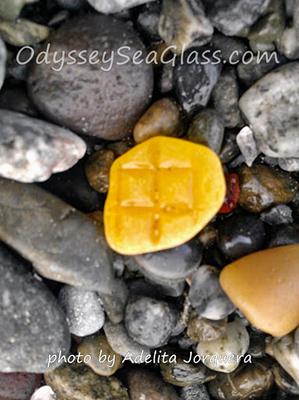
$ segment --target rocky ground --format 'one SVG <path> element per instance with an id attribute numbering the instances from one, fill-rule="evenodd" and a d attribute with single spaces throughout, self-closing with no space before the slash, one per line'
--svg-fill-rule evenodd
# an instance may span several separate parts
<path id="1" fill-rule="evenodd" d="M 299 243 L 299 1 L 290 0 L 0 0 L 0 354 L 0 400 L 243 400 L 252 399 L 299 400 L 299 329 L 275 338 L 251 324 L 221 288 L 218 275 L 226 265 L 244 256 L 261 250 Z M 222 160 L 227 186 L 227 197 L 218 214 L 195 238 L 173 249 L 133 256 L 117 255 L 106 243 L 103 225 L 103 210 L 109 186 L 109 172 L 114 161 L 136 145 L 158 135 L 176 137 L 210 147 Z M 241 356 L 216 364 L 209 359 L 197 361 L 206 354 Z M 290 295 L 299 309 L 298 274 L 296 284 L 288 277 Z M 93 49 L 106 56 L 100 63 L 84 62 L 82 56 L 92 56 Z M 260 301 L 265 302 L 273 287 L 261 282 L 264 291 Z M 121 47 L 128 58 L 128 63 L 117 51 Z M 285 307 L 285 315 L 299 315 Z M 131 62 L 136 53 L 143 62 Z M 112 51 L 115 57 L 113 64 L 108 61 Z M 143 61 L 150 53 L 152 62 Z"/>

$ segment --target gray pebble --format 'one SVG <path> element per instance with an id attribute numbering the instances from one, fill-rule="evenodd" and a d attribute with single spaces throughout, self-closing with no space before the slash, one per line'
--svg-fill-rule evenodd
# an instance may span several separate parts
<path id="1" fill-rule="evenodd" d="M 60 291 L 59 296 L 59 302 L 66 315 L 66 317 L 69 327 L 71 333 L 80 337 L 91 335 L 100 330 L 104 326 L 105 317 L 103 307 L 100 299 L 96 292 L 88 291 L 65 285 Z"/>
<path id="2" fill-rule="evenodd" d="M 219 282 L 219 277 L 216 269 L 213 267 L 205 265 L 200 267 L 197 272 L 193 276 L 189 293 L 189 297 L 192 305 L 201 317 L 213 320 L 220 320 L 225 318 L 232 313 L 235 309 L 234 305 L 230 301 L 222 289 Z"/>
<path id="3" fill-rule="evenodd" d="M 233 37 L 228 37 L 217 32 L 212 39 L 211 44 L 215 51 L 220 51 L 221 57 L 224 63 L 227 63 L 235 65 L 242 60 L 242 57 L 246 50 L 246 45 L 241 39 Z"/>
<path id="4" fill-rule="evenodd" d="M 188 386 L 181 389 L 181 400 L 210 400 L 210 397 L 208 392 L 205 386 L 203 385 L 191 385 L 193 386 Z"/>
<path id="5" fill-rule="evenodd" d="M 141 345 L 131 339 L 126 330 L 124 324 L 114 324 L 108 321 L 107 321 L 104 326 L 105 335 L 110 345 L 115 352 L 125 357 L 129 355 L 135 360 L 141 363 L 145 362 L 146 357 L 151 355 L 150 348 Z"/>
<path id="6" fill-rule="evenodd" d="M 104 238 L 90 219 L 54 196 L 34 185 L 18 183 L 0 178 L 0 238 L 33 263 L 35 269 L 46 278 L 90 290 L 95 290 L 102 293 L 110 293 L 113 280 L 109 256 L 109 250 Z"/>
<path id="7" fill-rule="evenodd" d="M 148 2 L 153 1 L 154 0 L 99 0 L 87 0 L 92 7 L 97 11 L 106 14 L 110 14 L 119 12 L 123 10 L 137 6 Z"/>
<path id="8" fill-rule="evenodd" d="M 165 41 L 168 46 L 176 46 L 172 50 L 176 53 L 180 54 L 188 48 L 193 46 L 202 46 L 210 41 L 214 30 L 212 25 L 208 19 L 206 18 L 204 8 L 201 0 L 191 1 L 193 0 L 163 0 L 159 26 L 159 31 L 161 38 Z"/>
<path id="9" fill-rule="evenodd" d="M 7 53 L 5 45 L 2 39 L 0 37 L 0 91 L 2 87 L 4 82 L 6 70 L 6 67 Z"/>
<path id="10" fill-rule="evenodd" d="M 279 160 L 278 158 L 278 163 L 279 167 L 285 171 L 290 172 L 294 172 L 299 171 L 299 158 L 280 158 Z"/>
<path id="11" fill-rule="evenodd" d="M 128 297 L 128 290 L 126 285 L 124 281 L 116 278 L 110 288 L 109 293 L 101 293 L 101 299 L 103 303 L 104 308 L 110 320 L 114 323 L 118 323 L 122 321 L 124 317 L 124 312 Z"/>
<path id="12" fill-rule="evenodd" d="M 77 161 L 83 157 L 86 151 L 86 146 L 84 141 L 70 131 L 65 129 L 37 119 L 32 118 L 23 114 L 5 110 L 0 110 L 0 175 L 6 178 L 12 179 L 23 182 L 38 182 L 47 180 L 52 174 L 64 171 L 71 168 Z"/>
<path id="13" fill-rule="evenodd" d="M 0 372 L 19 372 L 44 373 L 48 368 L 49 355 L 57 355 L 61 350 L 61 355 L 67 355 L 70 347 L 70 336 L 67 324 L 63 313 L 60 309 L 56 300 L 44 284 L 30 273 L 30 267 L 21 259 L 8 250 L 4 245 L 0 243 L 0 294 L 0 334 L 1 338 L 0 347 L 1 356 L 0 361 Z M 50 368 L 58 367 L 57 361 L 52 364 Z"/>
<path id="14" fill-rule="evenodd" d="M 268 246 L 270 248 L 287 245 L 295 244 L 299 243 L 299 232 L 297 228 L 293 225 L 289 224 L 288 225 L 284 225 L 277 228 L 271 233 L 270 240 Z"/>
<path id="15" fill-rule="evenodd" d="M 161 347 L 167 343 L 176 324 L 177 319 L 177 315 L 167 302 L 157 300 L 147 297 L 140 297 L 130 301 L 126 307 L 125 322 L 126 328 L 130 337 L 138 343 L 152 348 Z"/>
<path id="16" fill-rule="evenodd" d="M 269 210 L 266 211 L 261 214 L 261 220 L 270 225 L 276 225 L 293 223 L 292 209 L 289 206 L 285 205 L 279 205 L 275 207 L 274 207 Z"/>
<path id="17" fill-rule="evenodd" d="M 297 113 L 299 105 L 299 93 L 297 83 L 299 76 L 299 63 L 294 62 L 283 66 L 268 74 L 259 81 L 244 94 L 240 100 L 240 107 L 246 118 L 249 122 L 252 129 L 260 151 L 271 157 L 299 157 L 299 140 L 298 117 Z"/>

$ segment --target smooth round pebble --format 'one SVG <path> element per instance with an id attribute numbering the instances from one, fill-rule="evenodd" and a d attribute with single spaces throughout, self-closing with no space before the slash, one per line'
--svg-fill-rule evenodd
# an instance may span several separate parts
<path id="1" fill-rule="evenodd" d="M 177 321 L 177 315 L 176 313 L 167 302 L 157 300 L 147 297 L 139 297 L 129 302 L 126 308 L 125 321 L 126 328 L 130 337 L 138 343 L 153 348 L 160 347 L 166 344 L 168 341 Z"/>
<path id="2" fill-rule="evenodd" d="M 88 291 L 65 285 L 60 291 L 59 296 L 59 302 L 66 315 L 66 317 L 71 333 L 77 336 L 82 337 L 93 334 L 98 331 L 103 327 L 105 319 L 104 311 L 102 303 L 97 293 L 92 291 Z"/>
<path id="3" fill-rule="evenodd" d="M 190 319 L 188 323 L 187 331 L 187 335 L 196 342 L 207 341 L 213 341 L 218 339 L 225 335 L 226 332 L 227 320 L 225 319 L 217 321 L 209 320 L 201 317 L 197 315 L 193 315 Z"/>
<path id="4" fill-rule="evenodd" d="M 115 158 L 114 152 L 110 150 L 106 149 L 101 150 L 97 151 L 90 156 L 87 161 L 85 165 L 85 173 L 89 183 L 91 187 L 95 190 L 100 193 L 107 193 L 109 186 L 109 178 L 110 168 Z"/>

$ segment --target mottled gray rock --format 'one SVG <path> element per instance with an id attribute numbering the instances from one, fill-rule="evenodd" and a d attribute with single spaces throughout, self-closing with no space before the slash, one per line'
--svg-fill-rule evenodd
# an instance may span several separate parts
<path id="1" fill-rule="evenodd" d="M 221 72 L 221 65 L 210 59 L 208 61 L 203 57 L 201 48 L 195 48 L 186 52 L 182 62 L 179 62 L 176 66 L 174 76 L 176 91 L 178 98 L 182 106 L 187 113 L 191 114 L 197 111 L 201 108 L 206 107 L 210 99 L 214 87 L 217 82 Z"/>
<path id="2" fill-rule="evenodd" d="M 275 207 L 274 207 L 269 210 L 266 211 L 261 214 L 261 220 L 266 223 L 270 225 L 277 225 L 293 223 L 292 209 L 286 205 L 279 205 Z"/>
<path id="3" fill-rule="evenodd" d="M 7 53 L 5 45 L 2 39 L 0 37 L 0 91 L 2 87 L 4 82 L 6 70 L 6 67 Z"/>
<path id="4" fill-rule="evenodd" d="M 299 171 L 299 158 L 279 158 L 278 160 L 278 164 L 281 169 L 288 172 L 294 172 Z"/>
<path id="5" fill-rule="evenodd" d="M 116 353 L 121 355 L 125 357 L 129 355 L 139 363 L 145 362 L 145 358 L 151 354 L 150 349 L 147 347 L 139 344 L 130 338 L 123 324 L 114 324 L 108 321 L 104 324 L 104 331 L 107 339 L 111 347 Z"/>
<path id="6" fill-rule="evenodd" d="M 241 361 L 241 357 L 244 356 L 248 349 L 250 340 L 248 332 L 241 321 L 236 319 L 235 321 L 227 324 L 226 333 L 218 339 L 211 341 L 199 342 L 196 351 L 202 358 L 204 365 L 211 369 L 219 372 L 230 373 L 237 369 Z M 205 359 L 204 356 L 208 356 Z"/>
<path id="7" fill-rule="evenodd" d="M 88 291 L 65 285 L 60 291 L 59 296 L 59 302 L 62 308 L 65 313 L 67 322 L 71 333 L 80 337 L 91 335 L 98 331 L 103 327 L 105 319 L 104 311 L 101 300 L 96 292 Z"/>
<path id="8" fill-rule="evenodd" d="M 87 0 L 92 7 L 99 12 L 106 14 L 110 14 L 119 12 L 123 10 L 137 6 L 148 2 L 153 1 L 154 0 Z"/>
<path id="9" fill-rule="evenodd" d="M 177 315 L 176 313 L 167 302 L 157 300 L 147 297 L 140 297 L 130 300 L 126 308 L 125 321 L 126 328 L 130 337 L 138 343 L 151 348 L 161 347 L 167 343 L 176 324 L 177 319 Z"/>
<path id="10" fill-rule="evenodd" d="M 42 373 L 47 370 L 49 355 L 57 355 L 61 351 L 61 355 L 67 355 L 70 345 L 70 336 L 67 324 L 55 298 L 41 281 L 34 278 L 24 260 L 16 256 L 0 243 L 0 273 L 1 277 L 0 286 L 1 295 L 0 300 L 0 334 L 1 338 L 0 349 L 1 354 L 0 367 L 0 372 L 23 372 Z M 54 362 L 51 367 L 57 367 L 58 362 Z"/>
<path id="11" fill-rule="evenodd" d="M 240 107 L 247 120 L 248 120 L 253 131 L 259 150 L 268 156 L 273 157 L 299 157 L 299 133 L 298 120 L 299 92 L 297 84 L 299 77 L 299 63 L 294 62 L 283 66 L 268 74 L 259 81 L 244 94 L 240 100 Z"/>
<path id="12" fill-rule="evenodd" d="M 258 21 L 251 29 L 248 37 L 250 41 L 250 46 L 254 52 L 260 51 L 264 51 L 268 50 L 270 51 L 275 50 L 275 44 L 280 38 L 283 32 L 285 25 L 285 6 L 283 0 L 271 0 L 265 16 Z"/>
<path id="13" fill-rule="evenodd" d="M 134 257 L 134 258 L 143 271 L 148 272 L 151 276 L 163 279 L 176 280 L 180 280 L 184 279 L 194 272 L 195 270 L 200 264 L 202 257 L 202 247 L 200 243 L 196 238 L 183 245 L 173 248 L 173 249 L 150 253 Z"/>
<path id="14" fill-rule="evenodd" d="M 242 36 L 247 34 L 248 30 L 268 8 L 270 0 L 215 0 L 213 1 L 205 0 L 207 16 L 209 17 L 213 24 L 219 31 L 228 36 Z"/>
<path id="15" fill-rule="evenodd" d="M 216 110 L 222 118 L 224 123 L 224 127 L 232 128 L 237 126 L 241 124 L 241 119 L 240 112 L 238 104 L 239 98 L 239 88 L 236 75 L 235 69 L 231 68 L 226 68 L 228 69 L 223 70 L 217 83 L 214 88 L 212 95 L 212 99 Z"/>
<path id="16" fill-rule="evenodd" d="M 138 14 L 137 23 L 138 30 L 142 31 L 145 36 L 150 39 L 154 41 L 160 41 L 161 39 L 159 33 L 159 22 L 161 10 L 161 6 L 159 2 L 151 2 L 144 5 L 140 13 Z"/>
<path id="17" fill-rule="evenodd" d="M 101 298 L 105 311 L 112 322 L 117 324 L 123 320 L 124 316 L 125 307 L 127 302 L 128 296 L 128 290 L 126 285 L 123 280 L 118 279 L 113 281 L 113 284 L 111 285 L 109 293 L 105 293 L 101 294 Z"/>
<path id="18" fill-rule="evenodd" d="M 90 219 L 54 196 L 34 185 L 18 183 L 0 178 L 0 238 L 32 262 L 36 270 L 44 277 L 75 286 L 90 290 L 95 290 L 102 293 L 110 294 L 112 282 L 112 276 L 108 247 L 104 238 Z"/>
<path id="19" fill-rule="evenodd" d="M 235 308 L 221 288 L 219 281 L 219 277 L 216 269 L 213 267 L 205 265 L 200 267 L 197 272 L 193 274 L 189 295 L 190 301 L 193 306 L 201 317 L 213 320 L 220 320 L 226 317 L 233 312 Z"/>
<path id="20" fill-rule="evenodd" d="M 192 385 L 181 389 L 181 400 L 210 400 L 210 397 L 208 392 L 205 386 L 203 385 Z"/>
<path id="21" fill-rule="evenodd" d="M 254 137 L 253 131 L 247 126 L 243 127 L 236 137 L 236 140 L 239 148 L 244 158 L 247 165 L 247 166 L 251 167 L 253 163 L 258 156 L 259 154 L 256 143 Z"/>
<path id="22" fill-rule="evenodd" d="M 29 93 L 36 106 L 47 118 L 76 132 L 109 140 L 121 139 L 131 132 L 133 127 L 146 108 L 151 98 L 153 86 L 153 76 L 152 65 L 145 62 L 133 62 L 132 57 L 139 51 L 139 57 L 144 60 L 146 56 L 146 49 L 135 31 L 127 24 L 113 17 L 97 14 L 90 14 L 68 20 L 50 37 L 49 63 L 33 63 L 28 80 Z M 78 57 L 82 49 L 89 50 L 84 56 L 86 62 L 66 63 L 54 61 L 54 53 L 61 55 L 62 51 L 69 52 L 79 61 Z M 47 44 L 41 50 L 46 50 Z"/>
<path id="23" fill-rule="evenodd" d="M 15 20 L 18 16 L 22 9 L 26 4 L 33 3 L 38 0 L 1 0 L 0 5 L 0 17 L 9 20 Z"/>
<path id="24" fill-rule="evenodd" d="M 38 182 L 47 180 L 53 173 L 61 172 L 70 168 L 81 158 L 83 157 L 86 151 L 86 146 L 84 141 L 70 131 L 65 129 L 37 119 L 32 118 L 23 114 L 5 110 L 0 110 L 0 174 L 1 176 L 23 182 Z"/>
<path id="25" fill-rule="evenodd" d="M 220 153 L 224 136 L 224 127 L 223 120 L 220 116 L 218 112 L 213 109 L 205 108 L 195 115 L 188 130 L 187 135 L 188 139 L 193 142 L 206 145 L 217 153 Z"/>
<path id="26" fill-rule="evenodd" d="M 290 27 L 285 29 L 278 41 L 278 51 L 289 59 L 294 60 L 299 58 L 299 46 L 297 34 L 296 30 L 294 27 Z"/>
<path id="27" fill-rule="evenodd" d="M 168 46 L 174 46 L 173 51 L 180 54 L 181 52 L 194 45 L 201 46 L 209 42 L 213 34 L 214 29 L 209 20 L 206 18 L 204 8 L 201 0 L 163 0 L 159 26 L 159 31 L 161 38 L 165 41 Z"/>
<path id="28" fill-rule="evenodd" d="M 16 46 L 34 45 L 35 44 L 45 40 L 49 35 L 50 31 L 48 27 L 33 22 L 25 19 L 20 19 L 13 21 L 0 20 L 0 34 L 5 42 L 11 45 Z"/>
<path id="29" fill-rule="evenodd" d="M 79 10 L 86 2 L 86 0 L 56 0 L 56 1 L 60 6 L 61 7 L 65 9 L 73 11 L 74 10 Z"/>

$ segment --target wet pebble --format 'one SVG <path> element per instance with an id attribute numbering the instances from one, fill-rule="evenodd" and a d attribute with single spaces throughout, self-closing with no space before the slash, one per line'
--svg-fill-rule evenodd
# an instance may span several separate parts
<path id="1" fill-rule="evenodd" d="M 101 150 L 97 151 L 90 156 L 85 165 L 85 173 L 89 183 L 91 187 L 95 190 L 100 193 L 107 193 L 109 186 L 109 178 L 110 170 L 111 166 L 115 159 L 115 155 L 114 155 L 113 151 L 106 149 Z"/>
<path id="2" fill-rule="evenodd" d="M 15 21 L 0 20 L 0 34 L 3 40 L 9 44 L 14 46 L 18 46 L 33 45 L 43 41 L 49 36 L 50 31 L 48 27 L 33 22 L 25 19 L 20 18 Z"/>
<path id="3" fill-rule="evenodd" d="M 0 91 L 2 87 L 4 82 L 5 77 L 6 69 L 7 53 L 5 45 L 2 39 L 0 37 Z"/>
<path id="4" fill-rule="evenodd" d="M 177 321 L 177 314 L 168 303 L 164 301 L 160 301 L 147 297 L 139 297 L 129 302 L 126 308 L 125 321 L 126 328 L 130 337 L 138 343 L 153 348 L 164 346 L 168 341 Z"/>
<path id="5" fill-rule="evenodd" d="M 280 205 L 275 207 L 274 207 L 269 210 L 266 211 L 261 214 L 261 220 L 266 223 L 270 225 L 274 225 L 287 224 L 293 223 L 292 209 L 286 205 Z"/>
<path id="6" fill-rule="evenodd" d="M 299 105 L 299 93 L 296 86 L 296 83 L 299 76 L 299 62 L 293 62 L 285 65 L 266 75 L 253 86 L 243 94 L 239 102 L 241 110 L 246 118 L 249 122 L 252 129 L 260 151 L 266 155 L 272 157 L 278 157 L 282 158 L 299 156 L 299 140 L 297 118 L 297 109 Z"/>
<path id="7" fill-rule="evenodd" d="M 78 349 L 83 359 L 88 357 L 85 362 L 95 373 L 101 376 L 106 376 L 108 377 L 114 375 L 119 368 L 121 367 L 122 363 L 122 357 L 113 350 L 104 335 L 97 335 L 86 338 L 79 344 Z"/>
<path id="8" fill-rule="evenodd" d="M 238 84 L 235 70 L 231 67 L 223 70 L 217 83 L 214 88 L 212 95 L 212 99 L 214 106 L 216 110 L 222 118 L 224 123 L 224 126 L 228 128 L 232 128 L 240 125 L 241 121 L 241 117 L 238 103 L 239 99 L 239 88 Z"/>
<path id="9" fill-rule="evenodd" d="M 103 307 L 100 299 L 96 292 L 88 291 L 65 285 L 59 292 L 59 302 L 64 312 L 65 312 L 70 331 L 74 335 L 81 337 L 87 336 L 93 334 L 102 328 L 104 324 L 105 318 Z"/>
<path id="10" fill-rule="evenodd" d="M 201 357 L 205 365 L 212 370 L 220 372 L 230 373 L 236 370 L 249 347 L 249 343 L 250 341 L 248 332 L 240 320 L 235 320 L 235 321 L 227 324 L 225 334 L 218 339 L 209 341 L 202 341 L 198 343 L 196 351 Z"/>
<path id="11" fill-rule="evenodd" d="M 173 100 L 169 98 L 164 98 L 154 102 L 151 106 L 139 120 L 135 126 L 133 133 L 134 139 L 136 143 L 140 143 L 152 137 L 157 136 L 178 136 L 182 134 L 181 129 L 181 117 L 180 108 L 177 103 Z"/>
<path id="12" fill-rule="evenodd" d="M 195 143 L 203 144 L 209 147 L 217 153 L 219 153 L 221 149 L 224 136 L 224 126 L 223 121 L 218 112 L 212 109 L 206 108 L 195 115 L 188 130 L 187 134 L 187 138 L 191 141 Z"/>
<path id="13" fill-rule="evenodd" d="M 220 320 L 225 318 L 235 310 L 235 308 L 223 291 L 220 285 L 218 273 L 216 268 L 206 265 L 201 267 L 193 274 L 189 293 L 189 297 L 192 305 L 201 317 L 213 320 Z"/>
<path id="14" fill-rule="evenodd" d="M 180 280 L 184 279 L 193 273 L 200 264 L 202 257 L 202 246 L 198 239 L 193 239 L 185 244 L 172 249 L 142 255 L 134 257 L 141 270 L 152 275 L 150 276 L 168 280 Z"/>
<path id="15" fill-rule="evenodd" d="M 17 18 L 21 11 L 23 7 L 27 4 L 33 3 L 38 0 L 2 0 L 0 3 L 0 17 L 4 19 L 10 20 L 14 20 Z"/>
<path id="16" fill-rule="evenodd" d="M 215 373 L 207 368 L 202 364 L 187 363 L 186 360 L 188 360 L 190 356 L 181 356 L 177 354 L 171 353 L 175 355 L 175 360 L 170 359 L 165 362 L 161 362 L 160 365 L 161 373 L 165 381 L 175 386 L 182 387 L 188 387 L 191 385 L 200 384 L 200 385 L 215 379 L 216 375 Z"/>
<path id="17" fill-rule="evenodd" d="M 163 0 L 162 10 L 160 18 L 159 29 L 160 36 L 161 36 L 168 46 L 174 46 L 173 51 L 178 54 L 192 46 L 202 46 L 210 41 L 214 30 L 212 24 L 206 17 L 203 5 L 201 1 L 192 2 L 189 0 Z"/>
<path id="18" fill-rule="evenodd" d="M 266 234 L 263 222 L 257 216 L 239 214 L 241 215 L 234 215 L 222 222 L 218 228 L 218 245 L 221 251 L 230 259 L 236 259 L 246 255 L 247 254 L 260 250 L 263 246 L 265 242 Z"/>
<path id="19" fill-rule="evenodd" d="M 241 366 L 240 368 L 230 374 L 218 374 L 215 380 L 209 383 L 209 392 L 216 400 L 248 400 L 262 397 L 268 394 L 273 384 L 273 378 L 272 373 L 268 365 L 264 363 L 255 361 L 255 363 Z"/>
<path id="20" fill-rule="evenodd" d="M 225 319 L 217 321 L 209 320 L 201 317 L 197 315 L 193 315 L 190 319 L 188 323 L 187 334 L 194 342 L 209 341 L 213 341 L 218 339 L 222 337 L 226 332 L 226 328 L 227 322 Z"/>
<path id="21" fill-rule="evenodd" d="M 114 377 L 103 377 L 96 374 L 87 366 L 80 364 L 71 364 L 69 365 L 65 365 L 49 373 L 45 374 L 45 381 L 55 392 L 59 400 L 80 400 L 84 399 L 93 400 L 129 400 L 128 394 L 126 389 L 118 379 Z"/>
<path id="22" fill-rule="evenodd" d="M 150 370 L 134 369 L 129 371 L 128 378 L 127 377 L 129 390 L 131 400 L 139 400 L 143 399 L 148 400 L 180 400 L 174 388 L 170 385 L 166 383 L 154 372 Z"/>
<path id="23" fill-rule="evenodd" d="M 228 36 L 242 36 L 248 34 L 248 30 L 268 8 L 270 0 L 216 0 L 212 2 L 205 0 L 207 14 L 216 29 Z"/>
<path id="24" fill-rule="evenodd" d="M 70 131 L 40 120 L 34 119 L 23 114 L 5 110 L 0 110 L 1 135 L 0 142 L 0 175 L 4 177 L 24 182 L 38 182 L 47 180 L 54 173 L 61 172 L 70 168 L 80 159 L 84 156 L 86 149 L 84 141 Z"/>
<path id="25" fill-rule="evenodd" d="M 21 373 L 0 373 L 0 400 L 29 400 L 30 396 L 40 385 L 42 376 L 33 374 Z"/>
<path id="26" fill-rule="evenodd" d="M 135 7 L 142 4 L 149 2 L 154 0 L 114 0 L 112 3 L 111 0 L 87 0 L 92 7 L 97 11 L 101 13 L 108 14 L 116 13 L 129 8 Z"/>
<path id="27" fill-rule="evenodd" d="M 291 376 L 287 374 L 287 373 L 279 364 L 275 364 L 272 366 L 272 370 L 275 382 L 278 387 L 285 392 L 289 394 L 299 395 L 299 387 Z"/>
<path id="28" fill-rule="evenodd" d="M 208 63 L 206 59 L 204 61 L 200 49 L 197 48 L 185 53 L 184 62 L 177 64 L 174 75 L 176 91 L 178 98 L 183 108 L 187 113 L 191 114 L 197 111 L 202 107 L 206 107 L 210 99 L 213 89 L 217 82 L 221 71 L 221 65 L 213 63 L 211 59 Z M 196 58 L 197 62 L 193 62 Z"/>
<path id="29" fill-rule="evenodd" d="M 33 263 L 35 269 L 43 276 L 47 278 L 89 290 L 96 290 L 102 293 L 109 293 L 112 283 L 112 273 L 110 263 L 108 246 L 103 235 L 97 229 L 93 222 L 85 216 L 51 194 L 34 185 L 24 184 L 3 179 L 0 179 L 0 238 Z"/>
<path id="30" fill-rule="evenodd" d="M 102 61 L 92 65 L 89 63 L 58 66 L 53 60 L 49 63 L 33 64 L 28 81 L 29 92 L 38 109 L 48 118 L 79 133 L 98 137 L 108 140 L 116 140 L 126 136 L 130 131 L 150 101 L 153 85 L 152 66 L 144 62 L 140 64 L 124 63 L 124 59 L 118 55 L 114 58 L 114 62 L 111 68 Z M 82 17 L 77 17 L 62 25 L 50 38 L 51 48 L 51 53 L 71 50 L 80 51 L 82 47 L 99 50 L 97 61 L 102 60 L 105 49 L 116 52 L 125 45 L 131 49 L 127 51 L 131 56 L 139 50 L 145 58 L 145 48 L 135 32 L 123 22 L 109 16 L 93 14 Z M 122 65 L 116 63 L 121 61 Z M 61 69 L 58 73 L 57 68 Z"/>
<path id="31" fill-rule="evenodd" d="M 205 386 L 203 385 L 192 385 L 181 389 L 181 400 L 210 400 L 210 397 L 208 392 Z"/>
<path id="32" fill-rule="evenodd" d="M 288 225 L 279 226 L 271 232 L 269 244 L 269 248 L 281 246 L 286 245 L 299 243 L 299 230 L 293 225 L 288 224 Z"/>
<path id="33" fill-rule="evenodd" d="M 258 213 L 274 205 L 285 204 L 290 202 L 294 199 L 298 186 L 297 182 L 287 173 L 270 168 L 264 165 L 255 165 L 250 168 L 245 166 L 240 169 L 240 178 L 241 190 L 239 203 L 242 208 L 254 213 Z"/>
<path id="34" fill-rule="evenodd" d="M 49 368 L 48 361 L 49 355 L 58 356 L 59 352 L 63 355 L 67 355 L 70 347 L 70 336 L 67 324 L 63 313 L 60 309 L 56 300 L 52 294 L 43 283 L 31 274 L 29 265 L 23 260 L 15 255 L 1 243 L 0 250 L 0 273 L 1 277 L 0 286 L 0 317 L 1 321 L 0 330 L 1 341 L 0 346 L 1 357 L 0 362 L 0 372 L 18 372 L 43 373 Z M 56 358 L 50 368 L 56 368 L 58 363 Z"/>
<path id="35" fill-rule="evenodd" d="M 131 355 L 133 359 L 141 363 L 145 361 L 146 357 L 149 357 L 151 353 L 149 348 L 141 345 L 131 339 L 126 330 L 124 324 L 120 323 L 118 324 L 114 324 L 108 321 L 107 321 L 104 326 L 105 335 L 112 349 L 118 354 L 124 357 Z"/>
<path id="36" fill-rule="evenodd" d="M 239 148 L 244 158 L 247 165 L 247 166 L 251 167 L 258 156 L 259 154 L 253 132 L 248 126 L 243 127 L 236 137 L 236 140 Z"/>

